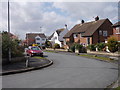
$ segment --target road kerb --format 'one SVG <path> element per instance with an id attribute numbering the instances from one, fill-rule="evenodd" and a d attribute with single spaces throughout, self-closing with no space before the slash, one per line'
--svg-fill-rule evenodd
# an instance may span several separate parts
<path id="1" fill-rule="evenodd" d="M 7 75 L 20 73 L 30 71 L 44 68 L 49 66 L 53 64 L 53 62 L 54 61 L 50 60 L 49 59 L 50 63 L 42 65 L 43 66 L 30 67 L 25 69 L 15 70 L 4 72 L 0 73 L 1 76 Z"/>

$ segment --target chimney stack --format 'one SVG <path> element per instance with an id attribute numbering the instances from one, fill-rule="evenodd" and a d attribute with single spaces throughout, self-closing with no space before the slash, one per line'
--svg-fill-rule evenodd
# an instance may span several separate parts
<path id="1" fill-rule="evenodd" d="M 96 18 L 95 16 L 95 21 L 98 21 L 99 19 L 98 15 Z"/>
<path id="2" fill-rule="evenodd" d="M 67 24 L 65 24 L 66 30 L 67 28 Z"/>
<path id="3" fill-rule="evenodd" d="M 84 20 L 81 20 L 82 25 L 84 22 Z"/>

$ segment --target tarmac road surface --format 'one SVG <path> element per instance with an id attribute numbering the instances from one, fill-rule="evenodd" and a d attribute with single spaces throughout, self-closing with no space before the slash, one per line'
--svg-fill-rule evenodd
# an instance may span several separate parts
<path id="1" fill-rule="evenodd" d="M 118 68 L 116 64 L 106 62 L 92 59 L 90 59 L 78 56 L 66 54 L 58 53 L 50 53 L 46 52 L 44 53 L 48 56 L 47 58 L 51 60 L 53 60 L 53 65 L 43 69 L 37 70 L 32 71 L 23 73 L 16 74 L 3 76 L 2 79 L 2 87 L 5 88 L 104 88 L 109 85 L 113 82 L 117 80 L 118 74 Z"/>

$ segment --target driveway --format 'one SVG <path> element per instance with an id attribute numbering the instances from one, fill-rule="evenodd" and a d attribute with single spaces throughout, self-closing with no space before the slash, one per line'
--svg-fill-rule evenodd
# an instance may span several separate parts
<path id="1" fill-rule="evenodd" d="M 85 58 L 78 56 L 66 54 L 58 53 L 50 53 L 46 52 L 45 54 L 47 55 L 50 60 L 53 60 L 54 64 L 51 66 L 44 69 L 37 70 L 29 72 L 17 74 L 4 76 L 2 78 L 2 82 L 3 88 L 104 88 L 116 80 L 117 80 L 118 74 L 117 65 L 112 63 L 105 62 L 97 60 Z"/>

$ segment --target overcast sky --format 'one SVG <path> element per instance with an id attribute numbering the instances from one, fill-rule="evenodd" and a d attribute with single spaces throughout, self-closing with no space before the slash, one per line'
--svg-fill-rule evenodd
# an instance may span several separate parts
<path id="1" fill-rule="evenodd" d="M 100 20 L 101 19 L 109 18 L 110 20 L 113 24 L 117 22 L 118 20 L 118 3 L 116 2 L 10 2 L 10 16 L 11 32 L 17 35 L 24 40 L 26 33 L 31 32 L 39 32 L 44 33 L 48 36 L 52 34 L 55 30 L 60 28 L 64 28 L 65 23 L 66 24 L 68 25 L 68 29 L 70 29 L 76 24 L 81 23 L 82 18 L 85 22 L 92 21 L 94 20 L 94 17 L 99 16 Z M 0 13 L 1 16 L 0 21 L 0 30 L 3 31 L 7 30 L 7 2 L 1 2 L 0 5 L 0 11 L 2 11 L 2 13 Z"/>

